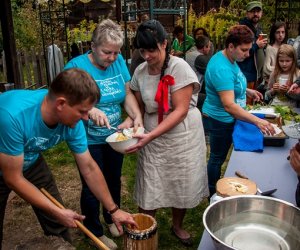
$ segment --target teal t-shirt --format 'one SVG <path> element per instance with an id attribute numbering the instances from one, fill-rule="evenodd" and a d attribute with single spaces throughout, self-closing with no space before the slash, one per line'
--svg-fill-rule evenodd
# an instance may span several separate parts
<path id="1" fill-rule="evenodd" d="M 123 58 L 121 54 L 119 54 L 115 62 L 106 69 L 105 70 L 101 70 L 93 65 L 90 61 L 88 57 L 89 52 L 73 59 L 65 65 L 65 69 L 74 68 L 79 68 L 89 73 L 93 78 L 97 84 L 100 89 L 101 95 L 100 102 L 96 104 L 96 107 L 106 114 L 107 117 L 111 126 L 117 127 L 121 122 L 121 103 L 125 100 L 126 92 L 125 87 L 125 83 L 131 79 L 128 69 Z M 106 127 L 100 127 L 96 125 L 90 120 L 88 122 L 84 122 L 87 134 L 88 142 L 89 145 L 98 144 L 102 144 L 106 143 L 105 140 L 108 136 L 115 132 L 115 131 L 107 129 Z"/>
<path id="2" fill-rule="evenodd" d="M 49 128 L 43 121 L 41 113 L 41 104 L 48 90 L 11 90 L 0 95 L 0 125 L 1 129 L 0 138 L 0 152 L 10 155 L 16 156 L 24 154 L 24 158 L 23 171 L 31 167 L 39 157 L 40 152 L 44 151 L 65 140 L 73 153 L 84 153 L 87 149 L 87 142 L 84 127 L 82 121 L 79 121 L 73 129 L 62 124 L 58 124 L 55 128 Z"/>
<path id="3" fill-rule="evenodd" d="M 231 90 L 234 91 L 234 99 L 235 103 L 239 104 L 242 108 L 246 108 L 246 95 L 247 81 L 244 75 L 240 69 L 236 62 L 232 63 L 223 55 L 222 51 L 220 51 L 211 58 L 207 66 L 205 75 L 206 91 L 206 98 L 203 107 L 203 112 L 213 118 L 222 122 L 229 123 L 233 122 L 234 118 L 227 112 L 225 110 L 222 103 L 218 92 Z"/>

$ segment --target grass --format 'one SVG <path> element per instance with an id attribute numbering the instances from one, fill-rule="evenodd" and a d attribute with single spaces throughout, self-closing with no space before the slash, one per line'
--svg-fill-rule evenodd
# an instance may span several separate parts
<path id="1" fill-rule="evenodd" d="M 79 202 L 80 191 L 81 187 L 77 169 L 71 153 L 65 144 L 63 143 L 47 151 L 44 155 L 54 174 L 58 185 L 64 200 L 67 207 L 75 210 L 80 211 Z M 136 159 L 136 155 L 125 155 L 122 172 L 122 209 L 131 213 L 136 213 L 138 210 L 133 198 L 134 185 L 135 179 Z M 159 250 L 179 250 L 188 249 L 180 244 L 179 240 L 170 233 L 171 221 L 171 209 L 160 209 L 157 213 L 156 218 L 158 225 Z M 208 201 L 206 199 L 196 207 L 188 210 L 184 220 L 184 227 L 192 234 L 194 243 L 190 249 L 197 249 L 202 235 L 203 229 L 202 216 L 205 209 L 208 205 Z M 95 249 L 90 246 L 81 232 L 75 231 L 75 244 L 77 249 Z M 115 240 L 119 247 L 122 248 L 122 238 L 115 239 Z M 228 162 L 228 158 L 223 166 L 223 174 Z"/>

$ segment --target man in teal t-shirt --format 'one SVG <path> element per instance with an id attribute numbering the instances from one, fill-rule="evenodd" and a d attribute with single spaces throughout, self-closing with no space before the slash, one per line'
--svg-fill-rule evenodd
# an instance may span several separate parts
<path id="1" fill-rule="evenodd" d="M 10 91 L 0 95 L 0 124 L 1 130 L 0 139 L 0 245 L 3 237 L 3 224 L 5 209 L 8 197 L 12 190 L 32 205 L 46 236 L 47 235 L 54 235 L 62 237 L 67 241 L 71 241 L 67 227 L 76 227 L 75 220 L 84 220 L 83 216 L 71 210 L 58 208 L 41 193 L 39 189 L 44 188 L 61 203 L 62 201 L 52 175 L 41 153 L 63 141 L 67 143 L 73 154 L 81 174 L 93 191 L 95 195 L 111 213 L 114 221 L 122 231 L 121 222 L 136 225 L 131 215 L 119 209 L 112 199 L 102 173 L 96 163 L 91 157 L 87 147 L 87 140 L 82 120 L 88 120 L 88 112 L 100 98 L 99 89 L 92 78 L 84 70 L 72 69 L 60 73 L 51 84 L 49 90 L 37 90 L 33 91 L 25 90 Z"/>

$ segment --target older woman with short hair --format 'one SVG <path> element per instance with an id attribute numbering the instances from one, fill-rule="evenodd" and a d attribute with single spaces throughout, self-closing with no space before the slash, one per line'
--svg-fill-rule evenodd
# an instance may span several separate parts
<path id="1" fill-rule="evenodd" d="M 130 75 L 124 60 L 120 52 L 123 42 L 123 32 L 120 26 L 112 21 L 108 19 L 102 21 L 93 32 L 91 47 L 90 51 L 71 60 L 65 67 L 65 69 L 75 67 L 83 69 L 93 77 L 100 90 L 101 94 L 100 100 L 89 113 L 89 121 L 85 122 L 85 125 L 90 153 L 101 169 L 108 185 L 109 190 L 116 204 L 120 207 L 121 173 L 121 169 L 123 161 L 123 155 L 113 150 L 104 140 L 115 131 L 109 128 L 112 126 L 122 128 L 134 126 L 142 126 L 142 117 L 136 100 L 129 87 Z M 116 244 L 110 239 L 103 235 L 103 228 L 99 219 L 100 213 L 100 204 L 87 185 L 85 181 L 81 178 L 82 183 L 81 204 L 82 213 L 87 217 L 84 221 L 85 226 L 104 242 L 110 249 L 116 249 Z M 103 216 L 112 235 L 116 237 L 120 236 L 116 227 L 112 222 L 110 214 L 103 208 Z M 124 101 L 124 107 L 129 116 L 122 124 L 121 115 L 121 105 Z"/>

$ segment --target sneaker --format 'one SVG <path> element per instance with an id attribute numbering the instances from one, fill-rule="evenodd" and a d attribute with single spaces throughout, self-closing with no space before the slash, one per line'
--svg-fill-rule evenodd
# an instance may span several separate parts
<path id="1" fill-rule="evenodd" d="M 119 231 L 114 223 L 110 224 L 107 224 L 108 228 L 110 232 L 113 237 L 120 237 L 122 235 Z"/>
<path id="2" fill-rule="evenodd" d="M 100 241 L 108 247 L 106 248 L 109 248 L 111 250 L 116 250 L 118 248 L 116 243 L 112 240 L 104 235 L 100 237 L 99 236 Z M 90 239 L 90 244 L 97 247 L 97 245 L 91 240 Z"/>

